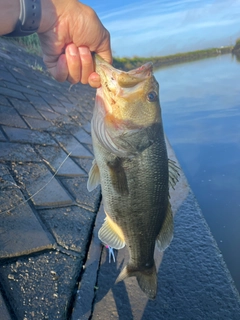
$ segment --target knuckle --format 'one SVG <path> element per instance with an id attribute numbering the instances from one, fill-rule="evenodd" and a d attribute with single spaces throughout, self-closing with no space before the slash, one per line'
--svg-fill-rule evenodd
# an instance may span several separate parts
<path id="1" fill-rule="evenodd" d="M 91 7 L 87 6 L 86 9 L 85 13 L 88 17 L 89 18 L 94 20 L 98 19 L 98 17 L 96 13 Z"/>
<path id="2" fill-rule="evenodd" d="M 110 42 L 110 37 L 111 39 L 110 32 L 106 29 L 105 29 L 106 31 L 106 40 Z"/>

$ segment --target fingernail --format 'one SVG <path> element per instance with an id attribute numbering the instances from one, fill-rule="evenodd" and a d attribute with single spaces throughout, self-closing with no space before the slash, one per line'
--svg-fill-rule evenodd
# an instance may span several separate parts
<path id="1" fill-rule="evenodd" d="M 89 49 L 86 47 L 80 47 L 78 48 L 80 55 L 85 55 L 89 54 Z"/>
<path id="2" fill-rule="evenodd" d="M 72 56 L 77 56 L 77 49 L 74 45 L 70 45 L 68 48 L 69 50 L 69 54 Z"/>

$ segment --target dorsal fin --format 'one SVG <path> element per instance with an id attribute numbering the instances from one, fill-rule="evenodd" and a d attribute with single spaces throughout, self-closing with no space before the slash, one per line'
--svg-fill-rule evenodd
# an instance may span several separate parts
<path id="1" fill-rule="evenodd" d="M 169 176 L 169 185 L 174 189 L 175 186 L 178 181 L 179 175 L 180 177 L 179 171 L 181 170 L 176 164 L 176 162 L 170 159 L 168 159 Z"/>

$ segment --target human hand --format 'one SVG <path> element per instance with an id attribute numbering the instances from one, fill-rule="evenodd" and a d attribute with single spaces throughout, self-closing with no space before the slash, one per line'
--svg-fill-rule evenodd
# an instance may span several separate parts
<path id="1" fill-rule="evenodd" d="M 102 24 L 94 11 L 89 7 L 75 0 L 42 0 L 42 18 L 38 33 L 43 53 L 43 59 L 48 69 L 55 79 L 59 81 L 63 81 L 67 80 L 72 83 L 82 82 L 84 84 L 88 83 L 93 87 L 100 87 L 100 76 L 94 72 L 94 65 L 91 52 L 96 52 L 105 60 L 111 64 L 112 58 L 110 46 L 110 38 L 109 33 Z"/>

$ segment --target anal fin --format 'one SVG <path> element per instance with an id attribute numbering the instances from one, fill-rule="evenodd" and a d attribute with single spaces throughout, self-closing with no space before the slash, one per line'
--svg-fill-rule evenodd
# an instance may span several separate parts
<path id="1" fill-rule="evenodd" d="M 173 238 L 174 223 L 173 222 L 173 216 L 170 202 L 168 202 L 168 204 L 167 213 L 161 229 L 158 236 L 156 240 L 157 247 L 161 252 L 165 250 L 170 244 Z"/>

